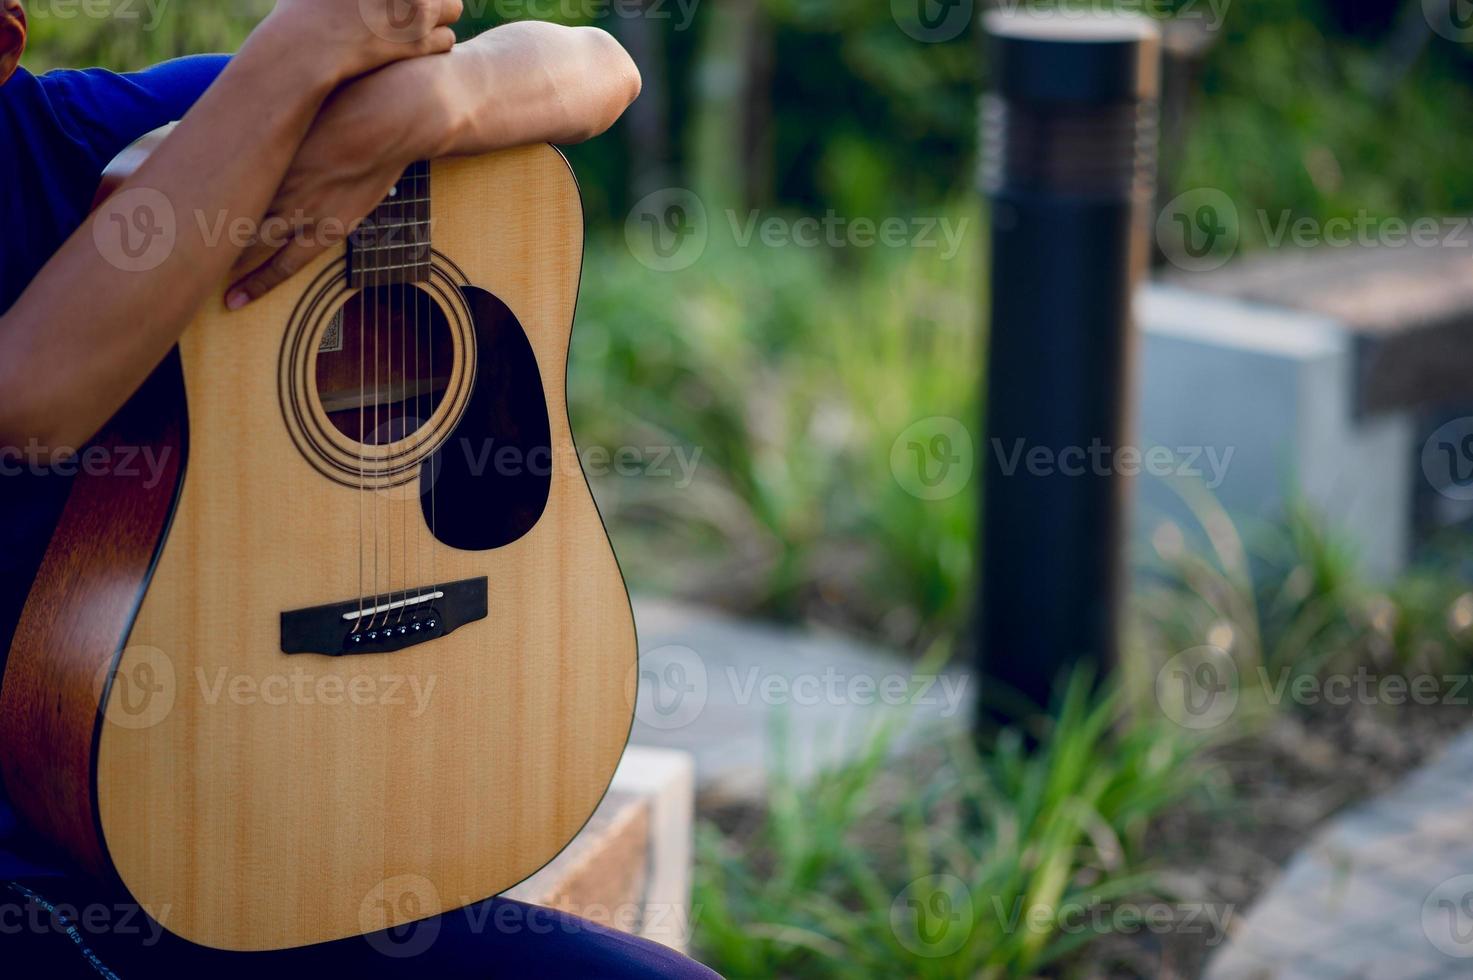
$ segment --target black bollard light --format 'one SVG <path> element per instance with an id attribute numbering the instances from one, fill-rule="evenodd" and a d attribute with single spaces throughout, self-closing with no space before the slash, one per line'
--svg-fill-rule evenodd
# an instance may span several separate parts
<path id="1" fill-rule="evenodd" d="M 1124 544 L 1128 481 L 1133 349 L 1130 297 L 1148 258 L 1146 227 L 1154 176 L 1159 33 L 1148 18 L 993 12 L 984 21 L 992 48 L 992 89 L 982 104 L 982 184 L 991 208 L 990 311 L 985 427 L 979 656 L 984 680 L 984 716 L 995 722 L 1047 705 L 1064 670 L 1087 660 L 1102 674 L 1117 655 L 1125 573 Z"/>

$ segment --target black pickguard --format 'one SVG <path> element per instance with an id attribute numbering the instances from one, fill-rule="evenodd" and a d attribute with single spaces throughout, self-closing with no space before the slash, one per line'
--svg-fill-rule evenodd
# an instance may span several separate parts
<path id="1" fill-rule="evenodd" d="M 474 321 L 477 341 L 476 384 L 459 423 L 441 447 L 421 465 L 421 499 L 425 521 L 438 541 L 462 550 L 489 550 L 507 545 L 527 534 L 542 516 L 550 491 L 553 460 L 548 409 L 535 354 L 522 326 L 510 309 L 492 293 L 472 285 L 460 287 Z"/>

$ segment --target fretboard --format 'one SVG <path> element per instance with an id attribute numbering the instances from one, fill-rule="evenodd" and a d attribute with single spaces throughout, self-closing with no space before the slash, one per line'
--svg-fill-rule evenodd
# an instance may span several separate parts
<path id="1" fill-rule="evenodd" d="M 416 162 L 407 169 L 384 200 L 350 236 L 348 246 L 348 267 L 349 287 L 355 289 L 373 286 L 425 281 L 429 278 L 432 263 L 430 224 L 430 167 L 428 162 Z"/>

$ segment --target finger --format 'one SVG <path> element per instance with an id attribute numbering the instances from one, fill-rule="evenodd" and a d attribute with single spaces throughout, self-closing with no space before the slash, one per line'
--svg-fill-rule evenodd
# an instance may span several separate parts
<path id="1" fill-rule="evenodd" d="M 250 240 L 232 265 L 230 273 L 233 277 L 239 278 L 265 264 L 271 257 L 291 243 L 302 238 L 309 225 L 299 212 L 295 222 L 274 211 L 263 217 Z"/>
<path id="2" fill-rule="evenodd" d="M 270 244 L 254 238 L 232 265 L 229 273 L 232 279 L 240 279 L 264 265 L 278 252 L 284 247 L 282 243 Z"/>
<path id="3" fill-rule="evenodd" d="M 280 249 L 263 265 L 239 281 L 227 291 L 225 302 L 228 309 L 237 310 L 265 295 L 300 271 L 325 249 L 326 245 L 316 242 L 296 241 Z"/>
<path id="4" fill-rule="evenodd" d="M 456 37 L 453 29 L 447 26 L 441 26 L 436 28 L 419 44 L 420 54 L 442 54 L 452 50 L 456 42 Z"/>
<path id="5" fill-rule="evenodd" d="M 437 15 L 437 26 L 443 26 L 455 24 L 459 21 L 464 11 L 464 0 L 439 0 Z"/>

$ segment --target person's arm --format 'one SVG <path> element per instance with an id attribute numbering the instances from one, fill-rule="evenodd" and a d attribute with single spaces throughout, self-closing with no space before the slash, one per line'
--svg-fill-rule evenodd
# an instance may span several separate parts
<path id="1" fill-rule="evenodd" d="M 462 0 L 410 0 L 420 17 L 407 30 L 394 27 L 394 5 L 404 0 L 282 0 L 172 134 L 131 179 L 65 242 L 0 321 L 0 453 L 37 442 L 43 461 L 65 457 L 90 438 L 148 376 L 240 254 L 228 235 L 211 234 L 238 218 L 258 222 L 323 102 L 340 84 L 395 60 L 448 51 L 455 38 L 447 25 L 458 17 Z M 125 234 L 174 234 L 172 245 L 159 265 L 142 270 L 120 246 Z"/>
<path id="2" fill-rule="evenodd" d="M 411 61 L 387 67 L 344 88 L 329 101 L 298 154 L 269 210 L 298 229 L 285 244 L 280 240 L 252 245 L 239 258 L 233 272 L 244 279 L 228 292 L 228 305 L 236 309 L 280 284 L 337 241 L 378 204 L 411 162 L 445 156 L 477 154 L 535 142 L 574 143 L 605 131 L 640 92 L 640 76 L 630 57 L 611 36 L 595 28 L 570 28 L 543 22 L 518 22 L 500 27 L 461 44 L 447 57 Z"/>

